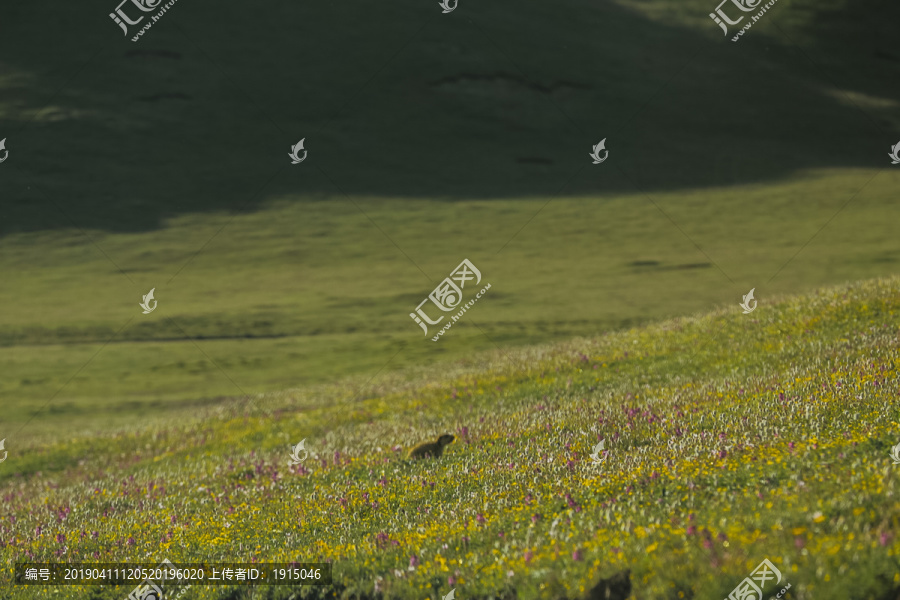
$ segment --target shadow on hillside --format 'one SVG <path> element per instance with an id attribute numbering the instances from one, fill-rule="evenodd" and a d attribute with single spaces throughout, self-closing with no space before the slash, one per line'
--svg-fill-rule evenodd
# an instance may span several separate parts
<path id="1" fill-rule="evenodd" d="M 265 201 L 289 195 L 303 201 L 372 196 L 458 200 L 685 189 L 782 179 L 807 168 L 885 167 L 889 146 L 899 134 L 900 56 L 890 30 L 900 17 L 900 5 L 879 0 L 845 1 L 843 9 L 815 10 L 812 1 L 778 6 L 737 43 L 721 37 L 710 19 L 707 30 L 691 29 L 671 19 L 653 19 L 619 4 L 567 0 L 553 4 L 505 0 L 486 6 L 461 4 L 452 14 L 408 0 L 386 7 L 356 0 L 333 5 L 283 2 L 248 19 L 248 5 L 210 6 L 179 2 L 136 44 L 125 38 L 106 14 L 55 0 L 42 4 L 52 19 L 15 6 L 1 11 L 11 30 L 1 43 L 10 75 L 0 80 L 7 102 L 0 106 L 0 137 L 6 137 L 10 158 L 0 169 L 0 234 L 71 227 L 138 232 L 160 227 L 165 219 L 190 212 L 256 210 Z M 590 147 L 605 137 L 610 156 L 603 166 L 590 165 Z M 289 149 L 303 137 L 308 155 L 301 165 L 290 165 Z M 716 2 L 689 0 L 690 14 L 705 16 Z M 805 44 L 802 53 L 780 34 L 779 28 Z"/>

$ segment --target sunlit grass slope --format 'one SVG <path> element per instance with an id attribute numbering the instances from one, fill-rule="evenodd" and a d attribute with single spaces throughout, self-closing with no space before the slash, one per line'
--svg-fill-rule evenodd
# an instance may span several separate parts
<path id="1" fill-rule="evenodd" d="M 9 431 L 31 419 L 22 436 L 96 429 L 214 403 L 224 396 L 275 391 L 353 376 L 364 379 L 395 369 L 444 363 L 478 351 L 554 342 L 734 304 L 752 287 L 760 299 L 894 273 L 900 257 L 895 229 L 900 171 L 847 170 L 809 173 L 800 178 L 771 185 L 689 190 L 648 196 L 634 194 L 552 199 L 548 197 L 447 203 L 424 199 L 418 204 L 373 198 L 358 206 L 344 200 L 299 205 L 285 199 L 251 214 L 172 218 L 165 228 L 143 233 L 90 233 L 91 241 L 74 231 L 24 234 L 0 238 L 0 397 L 3 403 L 0 428 Z M 493 288 L 439 344 L 427 340 L 408 314 L 464 257 L 473 261 Z M 142 315 L 138 302 L 153 287 L 159 304 L 151 315 Z"/>
<path id="2" fill-rule="evenodd" d="M 887 155 L 900 136 L 900 55 L 895 41 L 900 3 L 883 0 L 782 0 L 736 45 L 708 17 L 720 0 L 585 0 L 468 2 L 449 15 L 434 0 L 279 2 L 248 17 L 248 3 L 181 2 L 135 44 L 107 17 L 113 5 L 90 10 L 70 0 L 43 0 L 39 12 L 18 1 L 0 4 L 0 132 L 11 154 L 0 173 L 0 434 L 30 436 L 96 429 L 215 404 L 221 396 L 266 392 L 452 360 L 476 351 L 551 343 L 736 303 L 751 287 L 763 298 L 892 274 L 900 263 L 896 231 L 900 172 Z M 438 345 L 427 342 L 408 314 L 465 257 L 473 261 L 494 285 L 491 296 Z M 610 160 L 593 166 L 587 153 L 606 138 Z M 153 287 L 160 307 L 142 316 L 137 302 Z M 292 166 L 287 151 L 303 138 L 310 157 Z"/>
<path id="3" fill-rule="evenodd" d="M 340 589 L 407 599 L 439 598 L 455 587 L 458 600 L 496 595 L 552 599 L 578 596 L 597 579 L 630 568 L 635 599 L 686 598 L 721 600 L 766 557 L 778 567 L 794 599 L 887 599 L 898 593 L 900 465 L 893 465 L 888 452 L 900 439 L 897 372 L 900 367 L 900 278 L 867 281 L 759 305 L 749 316 L 734 308 L 595 338 L 472 359 L 406 378 L 314 392 L 291 391 L 219 408 L 194 423 L 179 422 L 102 439 L 70 439 L 58 444 L 13 451 L 0 468 L 0 557 L 7 567 L 21 559 L 132 561 L 332 561 Z M 439 461 L 406 461 L 404 449 L 445 431 L 458 436 Z M 54 598 L 120 598 L 129 590 L 60 589 Z M 233 589 L 193 587 L 184 598 L 250 598 Z M 311 455 L 300 467 L 288 467 L 289 447 L 304 438 Z M 593 465 L 588 454 L 601 438 L 609 451 L 604 464 Z M 1 592 L 13 600 L 46 596 L 24 587 Z M 285 599 L 300 590 L 272 589 L 257 597 Z"/>

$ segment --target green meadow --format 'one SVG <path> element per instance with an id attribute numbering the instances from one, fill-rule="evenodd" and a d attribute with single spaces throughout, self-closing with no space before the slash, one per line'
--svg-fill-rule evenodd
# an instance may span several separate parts
<path id="1" fill-rule="evenodd" d="M 443 15 L 437 1 L 210 3 L 180 0 L 135 44 L 107 17 L 116 5 L 49 1 L 0 7 L 0 136 L 10 154 L 0 168 L 0 433 L 9 457 L 0 464 L 0 567 L 22 560 L 161 562 L 315 560 L 333 562 L 334 588 L 190 588 L 183 600 L 441 599 L 453 588 L 457 599 L 590 600 L 595 582 L 629 573 L 635 600 L 721 600 L 766 557 L 792 586 L 786 599 L 894 600 L 900 592 L 898 482 L 890 451 L 900 440 L 897 405 L 900 170 L 886 155 L 900 139 L 900 4 L 875 0 L 781 0 L 735 44 L 708 17 L 719 0 L 639 0 L 469 3 Z M 477 267 L 490 290 L 436 343 L 409 314 L 465 258 Z M 130 589 L 0 587 L 0 600 L 122 598 Z M 440 460 L 408 462 L 405 451 L 445 432 L 457 437 Z M 304 438 L 312 456 L 300 466 L 288 466 L 289 448 Z M 287 152 L 302 138 L 309 156 L 293 166 Z M 610 156 L 594 166 L 588 152 L 603 138 Z M 758 308 L 743 315 L 737 304 L 753 288 Z M 153 288 L 158 306 L 144 315 L 138 303 Z M 601 440 L 606 445 L 601 466 L 589 458 Z"/>
<path id="2" fill-rule="evenodd" d="M 458 598 L 583 598 L 597 582 L 627 575 L 635 600 L 666 598 L 722 599 L 766 559 L 780 574 L 763 587 L 768 597 L 789 586 L 789 598 L 889 600 L 900 592 L 898 468 L 890 458 L 900 447 L 897 376 L 900 281 L 895 277 L 830 288 L 761 305 L 748 316 L 735 307 L 598 336 L 506 352 L 493 351 L 475 360 L 359 387 L 352 384 L 255 396 L 252 403 L 226 403 L 180 420 L 15 449 L 15 473 L 3 472 L 0 490 L 7 502 L 0 559 L 10 568 L 16 560 L 151 563 L 299 562 L 331 564 L 334 586 L 190 586 L 183 599 L 442 598 L 453 589 Z M 403 456 L 412 445 L 447 431 L 457 437 L 440 459 L 410 460 Z M 55 598 L 122 599 L 132 587 L 74 586 L 55 588 Z M 35 587 L 13 586 L 3 593 L 11 600 L 40 597 Z M 310 455 L 289 465 L 290 448 L 302 437 Z"/>
<path id="3" fill-rule="evenodd" d="M 0 428 L 25 436 L 97 430 L 212 405 L 229 398 L 354 378 L 361 384 L 404 368 L 430 368 L 476 353 L 591 335 L 737 303 L 752 287 L 761 301 L 822 286 L 896 273 L 900 252 L 896 239 L 898 173 L 886 159 L 900 120 L 900 61 L 889 24 L 898 7 L 878 1 L 782 2 L 736 44 L 722 39 L 706 0 L 597 3 L 569 0 L 551 5 L 510 2 L 461 8 L 448 16 L 410 0 L 389 6 L 281 3 L 246 23 L 244 5 L 208 7 L 180 1 L 136 44 L 127 40 L 101 10 L 96 19 L 72 3 L 52 0 L 43 5 L 53 17 L 9 7 L 10 30 L 0 43 L 5 52 L 0 123 L 11 156 L 0 169 L 0 399 Z M 490 293 L 436 344 L 423 335 L 408 314 L 465 257 L 493 284 Z M 310 155 L 301 165 L 289 165 L 288 149 L 303 137 Z M 592 165 L 587 153 L 603 137 L 611 156 L 604 164 Z M 153 287 L 159 306 L 144 316 L 137 303 Z"/>
<path id="4" fill-rule="evenodd" d="M 435 366 L 478 352 L 589 335 L 724 305 L 736 306 L 751 287 L 762 304 L 780 294 L 804 291 L 824 284 L 895 273 L 900 254 L 891 218 L 900 173 L 877 174 L 856 201 L 833 218 L 854 188 L 874 175 L 866 170 L 811 174 L 793 183 L 663 194 L 576 198 L 457 202 L 366 200 L 364 214 L 349 202 L 297 203 L 281 201 L 250 215 L 176 218 L 160 230 L 142 233 L 72 232 L 9 235 L 0 240 L 0 266 L 6 278 L 0 292 L 0 386 L 7 429 L 31 420 L 24 433 L 131 422 L 183 408 L 211 405 L 223 398 L 323 383 L 352 376 L 364 382 L 401 368 Z M 408 314 L 465 257 L 479 268 L 492 289 L 437 343 L 426 337 Z M 159 308 L 144 316 L 138 304 L 153 287 Z M 440 224 L 448 235 L 421 240 L 421 224 Z M 819 198 L 812 210 L 792 204 L 798 196 Z"/>

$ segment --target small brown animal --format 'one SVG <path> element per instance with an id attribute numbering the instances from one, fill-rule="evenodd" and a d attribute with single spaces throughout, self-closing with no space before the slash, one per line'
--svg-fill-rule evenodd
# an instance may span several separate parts
<path id="1" fill-rule="evenodd" d="M 625 600 L 631 595 L 632 589 L 630 578 L 630 570 L 625 570 L 614 575 L 607 579 L 601 579 L 585 596 L 585 600 Z"/>
<path id="2" fill-rule="evenodd" d="M 585 595 L 573 597 L 577 600 L 626 600 L 630 597 L 632 590 L 630 578 L 630 570 L 626 570 L 618 573 L 607 579 L 602 579 L 591 589 Z M 570 600 L 565 596 L 560 596 L 556 600 Z"/>
<path id="3" fill-rule="evenodd" d="M 449 434 L 444 434 L 439 437 L 436 442 L 428 442 L 419 444 L 410 450 L 409 455 L 410 458 L 441 457 L 444 446 L 448 445 L 454 441 L 455 437 Z"/>

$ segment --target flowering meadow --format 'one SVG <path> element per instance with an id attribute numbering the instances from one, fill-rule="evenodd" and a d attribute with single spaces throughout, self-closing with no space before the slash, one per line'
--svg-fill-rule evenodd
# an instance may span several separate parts
<path id="1" fill-rule="evenodd" d="M 421 371 L 233 400 L 186 422 L 147 421 L 137 428 L 102 437 L 63 439 L 34 445 L 0 466 L 0 561 L 5 569 L 0 598 L 123 599 L 133 588 L 11 586 L 9 571 L 16 561 L 109 562 L 331 562 L 335 587 L 259 587 L 191 586 L 181 599 L 377 597 L 438 600 L 455 589 L 455 598 L 579 599 L 599 580 L 630 569 L 633 599 L 722 600 L 766 558 L 781 571 L 782 581 L 764 589 L 766 599 L 790 583 L 786 598 L 895 600 L 900 594 L 900 467 L 890 459 L 891 447 L 900 443 L 898 372 L 900 358 L 900 277 L 845 285 L 804 296 L 760 301 L 756 311 L 744 315 L 736 305 L 698 316 L 545 347 L 497 352 Z M 408 448 L 444 433 L 457 436 L 439 460 L 407 460 Z M 310 455 L 298 466 L 289 465 L 291 447 L 303 438 Z M 600 440 L 605 448 L 590 458 Z"/>

